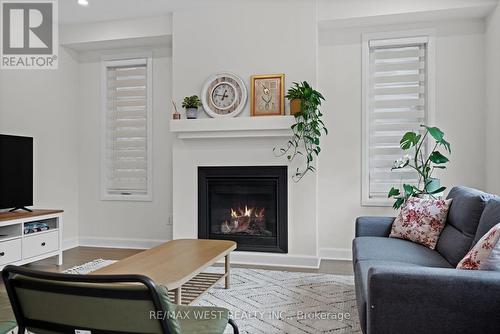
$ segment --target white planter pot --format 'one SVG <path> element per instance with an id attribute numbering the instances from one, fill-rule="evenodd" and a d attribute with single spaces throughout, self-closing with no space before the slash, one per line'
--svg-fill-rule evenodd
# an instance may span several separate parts
<path id="1" fill-rule="evenodd" d="M 187 119 L 196 119 L 197 117 L 198 112 L 198 108 L 187 108 L 186 111 L 186 115 Z"/>

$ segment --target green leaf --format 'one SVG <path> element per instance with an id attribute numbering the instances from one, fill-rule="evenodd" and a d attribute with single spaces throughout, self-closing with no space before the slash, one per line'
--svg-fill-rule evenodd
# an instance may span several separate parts
<path id="1" fill-rule="evenodd" d="M 428 193 L 430 194 L 436 194 L 444 191 L 445 189 L 446 191 L 446 187 L 441 187 L 431 192 Z"/>
<path id="2" fill-rule="evenodd" d="M 406 184 L 403 184 L 403 187 L 405 191 L 405 196 L 408 197 L 413 196 L 411 195 L 415 194 L 415 190 L 414 186 Z"/>
<path id="3" fill-rule="evenodd" d="M 436 164 L 441 164 L 446 163 L 450 160 L 448 158 L 443 155 L 438 151 L 433 151 L 429 157 L 429 160 Z"/>
<path id="4" fill-rule="evenodd" d="M 402 138 L 400 142 L 400 145 L 403 150 L 407 150 L 414 146 L 418 143 L 418 141 L 420 138 L 421 137 L 414 132 L 407 132 Z"/>
<path id="5" fill-rule="evenodd" d="M 393 197 L 399 196 L 400 194 L 400 190 L 394 187 L 392 187 L 389 192 L 388 194 L 388 198 Z"/>
<path id="6" fill-rule="evenodd" d="M 403 205 L 405 201 L 404 198 L 398 198 L 393 205 L 394 210 L 395 209 L 398 209 Z"/>
<path id="7" fill-rule="evenodd" d="M 445 169 L 448 167 L 444 166 L 433 166 L 433 168 L 441 169 Z"/>
<path id="8" fill-rule="evenodd" d="M 448 142 L 444 139 L 442 139 L 440 143 L 442 145 L 443 145 L 448 152 L 451 153 L 451 146 L 449 142 Z"/>
<path id="9" fill-rule="evenodd" d="M 431 136 L 438 142 L 441 143 L 443 139 L 444 135 L 444 131 L 443 133 L 439 128 L 435 127 L 429 127 L 424 125 L 424 126 L 428 131 Z"/>

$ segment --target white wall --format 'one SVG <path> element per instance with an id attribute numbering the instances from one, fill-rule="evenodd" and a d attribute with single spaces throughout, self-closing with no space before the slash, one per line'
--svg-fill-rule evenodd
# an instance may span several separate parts
<path id="1" fill-rule="evenodd" d="M 78 63 L 67 49 L 60 48 L 59 70 L 0 70 L 0 133 L 25 135 L 34 137 L 34 208 L 64 209 L 64 231 L 63 240 L 74 243 L 78 235 L 78 174 L 79 170 L 78 157 L 78 142 L 76 117 L 78 110 Z"/>
<path id="2" fill-rule="evenodd" d="M 280 1 L 233 1 L 225 0 L 210 2 L 213 6 L 202 5 L 191 10 L 181 10 L 173 14 L 173 31 L 174 97 L 178 102 L 186 95 L 200 94 L 203 83 L 212 74 L 222 71 L 229 71 L 238 74 L 249 88 L 250 76 L 256 74 L 285 73 L 287 87 L 294 81 L 306 80 L 315 83 L 316 57 L 316 23 L 315 2 L 306 0 L 288 0 L 285 5 Z M 249 102 L 241 115 L 249 116 Z M 200 117 L 207 117 L 206 113 L 200 113 Z"/>
<path id="3" fill-rule="evenodd" d="M 100 201 L 100 174 L 101 162 L 100 158 L 101 94 L 101 71 L 100 54 L 125 55 L 130 54 L 131 50 L 117 50 L 100 53 L 96 52 L 82 54 L 79 72 L 80 91 L 79 100 L 78 134 L 80 145 L 80 154 L 79 159 L 80 171 L 79 175 L 80 191 L 79 205 L 80 211 L 80 243 L 86 245 L 103 245 L 149 247 L 163 240 L 171 239 L 171 204 L 172 200 L 171 163 L 171 144 L 173 139 L 168 130 L 172 82 L 171 49 L 160 48 L 153 50 L 153 184 L 153 202 Z"/>
<path id="4" fill-rule="evenodd" d="M 442 183 L 449 187 L 460 184 L 481 188 L 485 187 L 484 168 L 484 100 L 485 78 L 483 61 L 484 57 L 484 25 L 482 21 L 471 20 L 447 23 L 431 23 L 415 25 L 370 28 L 341 31 L 321 31 L 319 47 L 319 84 L 327 100 L 324 108 L 326 121 L 331 133 L 323 141 L 318 182 L 318 204 L 320 247 L 320 254 L 329 257 L 349 257 L 350 244 L 354 234 L 354 221 L 357 216 L 366 215 L 394 215 L 392 208 L 370 208 L 361 206 L 361 32 L 405 30 L 419 28 L 435 28 L 437 33 L 436 40 L 436 119 L 435 124 L 443 129 L 452 145 L 453 152 L 448 170 L 442 176 Z"/>
<path id="5" fill-rule="evenodd" d="M 486 143 L 486 158 L 487 178 L 486 187 L 488 191 L 500 194 L 500 150 L 499 146 L 500 140 L 500 133 L 499 129 L 500 121 L 500 25 L 500 7 L 497 7 L 493 14 L 487 19 L 486 38 L 486 57 L 487 79 L 487 104 L 486 127 L 487 132 Z"/>

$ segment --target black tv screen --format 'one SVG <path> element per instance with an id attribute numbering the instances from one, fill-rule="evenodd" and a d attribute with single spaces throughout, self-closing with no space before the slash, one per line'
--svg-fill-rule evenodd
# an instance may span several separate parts
<path id="1" fill-rule="evenodd" d="M 33 138 L 27 137 L 4 135 L 0 135 L 0 209 L 15 208 L 19 208 L 33 205 Z"/>

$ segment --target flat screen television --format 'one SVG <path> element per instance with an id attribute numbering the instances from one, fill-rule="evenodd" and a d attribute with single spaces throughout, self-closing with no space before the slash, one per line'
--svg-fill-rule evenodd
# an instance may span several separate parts
<path id="1" fill-rule="evenodd" d="M 4 135 L 0 134 L 0 209 L 23 209 L 28 210 L 24 207 L 33 205 L 33 138 L 27 137 Z"/>

